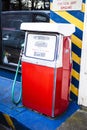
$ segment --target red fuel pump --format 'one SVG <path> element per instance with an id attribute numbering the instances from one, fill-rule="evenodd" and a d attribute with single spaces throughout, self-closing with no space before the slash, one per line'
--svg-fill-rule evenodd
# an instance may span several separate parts
<path id="1" fill-rule="evenodd" d="M 21 29 L 26 31 L 25 38 L 24 55 L 23 53 L 22 60 L 22 99 L 23 105 L 29 108 L 37 111 L 51 117 L 54 117 L 62 113 L 67 109 L 69 102 L 69 91 L 70 83 L 71 63 L 71 35 L 75 30 L 75 29 L 74 25 L 68 24 L 61 24 L 41 23 L 22 23 L 21 25 Z"/>

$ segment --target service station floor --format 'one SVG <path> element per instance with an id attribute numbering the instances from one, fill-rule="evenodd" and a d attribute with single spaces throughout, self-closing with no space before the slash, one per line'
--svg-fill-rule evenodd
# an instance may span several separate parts
<path id="1" fill-rule="evenodd" d="M 81 109 L 83 110 L 80 109 L 78 110 L 71 116 L 63 123 L 62 123 L 60 127 L 57 128 L 57 130 L 87 130 L 87 110 Z"/>
<path id="2" fill-rule="evenodd" d="M 80 108 L 76 103 L 72 102 L 70 102 L 68 109 L 61 115 L 55 118 L 50 118 L 44 115 L 31 110 L 24 107 L 21 102 L 18 106 L 17 104 L 17 106 L 12 103 L 11 96 L 11 89 L 13 81 L 13 79 L 12 78 L 8 78 L 8 77 L 7 73 L 5 76 L 5 72 L 4 73 L 5 77 L 2 76 L 2 72 L 0 72 L 0 124 L 4 124 L 5 125 L 7 119 L 8 121 L 10 117 L 10 121 L 11 120 L 13 124 L 16 129 L 17 130 L 87 130 L 87 124 L 86 126 L 87 118 L 87 111 L 83 110 L 85 109 L 80 109 Z M 16 86 L 16 96 L 18 96 L 20 91 L 21 83 L 17 81 Z M 5 114 L 6 114 L 8 118 L 4 119 L 6 117 Z M 9 122 L 7 121 L 7 125 Z M 2 129 L 0 128 L 0 130 L 4 130 Z M 7 78 L 6 76 L 7 75 Z"/>

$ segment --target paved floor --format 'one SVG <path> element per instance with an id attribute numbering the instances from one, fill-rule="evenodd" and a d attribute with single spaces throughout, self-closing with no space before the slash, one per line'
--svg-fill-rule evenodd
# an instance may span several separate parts
<path id="1" fill-rule="evenodd" d="M 59 130 L 87 130 L 87 108 L 85 109 L 80 109 L 78 110 L 69 118 L 58 128 L 56 129 Z"/>
<path id="2" fill-rule="evenodd" d="M 57 130 L 87 130 L 87 108 L 86 110 L 82 109 L 77 110 L 70 118 L 68 118 L 59 128 L 58 126 Z M 7 127 L 0 124 L 0 130 L 12 130 L 8 128 Z"/>

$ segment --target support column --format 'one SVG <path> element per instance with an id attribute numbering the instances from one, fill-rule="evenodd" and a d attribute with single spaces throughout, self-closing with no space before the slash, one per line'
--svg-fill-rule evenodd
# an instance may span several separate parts
<path id="1" fill-rule="evenodd" d="M 87 106 L 87 0 L 86 1 L 85 12 L 84 21 L 84 25 L 83 38 L 82 47 L 81 62 L 80 78 L 79 89 L 78 104 L 85 106 Z"/>

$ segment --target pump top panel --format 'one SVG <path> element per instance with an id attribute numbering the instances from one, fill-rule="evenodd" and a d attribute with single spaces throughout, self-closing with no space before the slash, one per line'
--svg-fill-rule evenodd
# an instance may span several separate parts
<path id="1" fill-rule="evenodd" d="M 32 31 L 37 31 L 42 32 L 40 31 L 47 32 L 54 32 L 62 34 L 65 36 L 69 36 L 73 33 L 75 32 L 75 26 L 72 24 L 68 24 L 54 23 L 22 23 L 20 28 L 21 30 Z"/>

